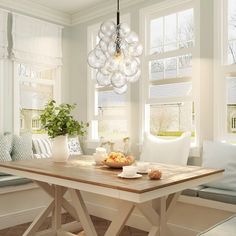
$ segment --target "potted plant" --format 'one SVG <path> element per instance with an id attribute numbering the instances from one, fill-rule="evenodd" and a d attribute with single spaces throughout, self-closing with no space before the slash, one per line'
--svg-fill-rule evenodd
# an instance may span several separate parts
<path id="1" fill-rule="evenodd" d="M 77 121 L 72 115 L 71 112 L 75 109 L 76 105 L 74 103 L 73 105 L 67 104 L 62 104 L 57 106 L 55 101 L 51 100 L 46 104 L 45 108 L 40 116 L 41 125 L 44 130 L 47 131 L 48 135 L 52 140 L 52 157 L 55 162 L 66 162 L 69 156 L 68 143 L 68 136 L 75 136 L 73 135 L 84 136 L 86 133 L 86 129 L 88 126 L 88 124 L 81 121 Z"/>

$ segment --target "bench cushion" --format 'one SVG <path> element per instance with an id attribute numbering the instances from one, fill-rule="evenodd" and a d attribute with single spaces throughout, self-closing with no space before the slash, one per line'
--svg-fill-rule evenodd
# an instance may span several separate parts
<path id="1" fill-rule="evenodd" d="M 234 191 L 225 190 L 214 188 L 203 188 L 205 189 L 201 189 L 198 193 L 199 197 L 206 199 L 227 203 L 232 204 L 236 204 L 236 192 Z"/>
<path id="2" fill-rule="evenodd" d="M 0 176 L 0 187 L 14 186 L 21 185 L 29 183 L 33 182 L 32 181 L 26 178 L 15 176 Z"/>
<path id="3" fill-rule="evenodd" d="M 183 191 L 182 190 L 182 195 L 184 195 L 193 197 L 197 197 L 200 195 L 197 193 L 200 193 L 198 192 L 204 188 L 206 187 L 203 186 L 199 186 L 191 188 L 190 188 Z"/>
<path id="4" fill-rule="evenodd" d="M 204 232 L 199 234 L 199 235 L 204 236 L 235 236 L 236 234 L 236 217 L 235 215 L 229 218 L 224 221 L 217 224 L 206 231 Z"/>

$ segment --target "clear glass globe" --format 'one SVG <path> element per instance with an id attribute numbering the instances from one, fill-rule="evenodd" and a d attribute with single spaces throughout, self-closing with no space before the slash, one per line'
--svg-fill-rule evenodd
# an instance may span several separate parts
<path id="1" fill-rule="evenodd" d="M 111 77 L 111 82 L 112 86 L 116 88 L 120 88 L 124 86 L 127 82 L 126 78 L 122 73 L 118 72 L 114 73 L 113 73 Z"/>
<path id="2" fill-rule="evenodd" d="M 121 37 L 125 37 L 128 36 L 131 31 L 129 25 L 126 23 L 122 23 L 119 25 L 120 31 L 120 35 Z"/>
<path id="3" fill-rule="evenodd" d="M 134 32 L 132 30 L 125 39 L 126 39 L 126 40 L 129 44 L 134 43 L 139 41 L 138 35 Z"/>
<path id="4" fill-rule="evenodd" d="M 106 62 L 105 64 L 106 70 L 110 72 L 111 73 L 112 73 L 119 70 L 119 61 L 115 60 L 113 57 L 109 57 Z"/>
<path id="5" fill-rule="evenodd" d="M 114 92 L 118 94 L 123 94 L 127 91 L 128 87 L 126 83 L 123 87 L 119 88 L 114 88 Z"/>
<path id="6" fill-rule="evenodd" d="M 108 52 L 112 57 L 115 53 L 116 51 L 116 43 L 112 41 L 110 41 L 108 45 Z"/>
<path id="7" fill-rule="evenodd" d="M 121 66 L 120 67 L 121 70 L 123 74 L 125 74 L 127 76 L 132 76 L 136 74 L 138 70 L 138 62 L 134 59 L 136 58 L 132 58 L 128 57 L 129 58 L 125 58 Z"/>
<path id="8" fill-rule="evenodd" d="M 115 32 L 116 28 L 116 24 L 112 21 L 107 21 L 103 23 L 102 24 L 100 28 L 101 31 L 104 35 L 109 36 L 110 36 Z"/>
<path id="9" fill-rule="evenodd" d="M 111 83 L 110 77 L 109 75 L 105 75 L 100 71 L 98 71 L 96 76 L 97 82 L 99 86 L 109 86 Z"/>
<path id="10" fill-rule="evenodd" d="M 135 57 L 141 56 L 143 51 L 143 47 L 140 43 L 136 42 L 136 43 L 129 44 L 129 55 Z"/>
<path id="11" fill-rule="evenodd" d="M 100 59 L 97 55 L 95 50 L 94 50 L 90 52 L 88 56 L 88 63 L 92 68 L 97 69 L 98 69 L 104 66 L 105 62 L 104 57 L 105 59 L 105 55 L 103 58 L 103 55 Z"/>
<path id="12" fill-rule="evenodd" d="M 127 76 L 127 81 L 133 83 L 138 81 L 141 75 L 141 70 L 139 69 L 135 75 L 128 77 Z"/>
<path id="13" fill-rule="evenodd" d="M 103 52 L 103 53 L 107 51 L 108 47 L 108 45 L 104 40 L 100 40 L 99 42 L 99 46 Z"/>

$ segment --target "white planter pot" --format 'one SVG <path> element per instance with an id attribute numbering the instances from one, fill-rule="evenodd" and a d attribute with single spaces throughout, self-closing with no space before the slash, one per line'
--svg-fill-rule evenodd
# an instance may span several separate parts
<path id="1" fill-rule="evenodd" d="M 52 158 L 54 162 L 66 162 L 68 160 L 69 156 L 68 142 L 68 138 L 66 134 L 65 136 L 59 136 L 55 137 L 52 141 Z"/>

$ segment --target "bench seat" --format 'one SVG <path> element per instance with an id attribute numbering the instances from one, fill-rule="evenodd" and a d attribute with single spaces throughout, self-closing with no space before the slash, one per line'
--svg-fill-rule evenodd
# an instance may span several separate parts
<path id="1" fill-rule="evenodd" d="M 25 184 L 32 183 L 32 180 L 25 178 L 17 176 L 10 175 L 8 176 L 0 176 L 0 187 L 16 186 Z"/>

